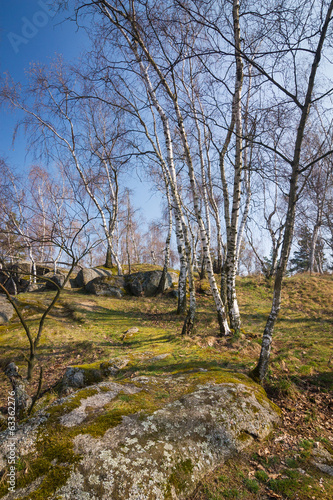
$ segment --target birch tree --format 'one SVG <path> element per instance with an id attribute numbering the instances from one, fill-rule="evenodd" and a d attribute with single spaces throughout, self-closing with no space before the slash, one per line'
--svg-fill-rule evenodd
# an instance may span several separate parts
<path id="1" fill-rule="evenodd" d="M 264 332 L 260 358 L 252 376 L 260 381 L 266 376 L 269 360 L 274 326 L 280 309 L 282 284 L 290 252 L 295 222 L 296 205 L 301 189 L 300 176 L 306 172 L 310 172 L 315 163 L 331 154 L 332 150 L 329 143 L 314 151 L 311 159 L 307 159 L 304 153 L 304 138 L 310 123 L 313 127 L 316 120 L 309 121 L 309 117 L 315 103 L 323 99 L 331 110 L 331 104 L 328 98 L 331 94 L 332 84 L 322 72 L 320 85 L 317 77 L 319 65 L 324 50 L 326 54 L 331 50 L 327 39 L 331 32 L 332 1 L 294 2 L 285 1 L 268 5 L 264 2 L 258 2 L 249 9 L 245 8 L 242 23 L 247 26 L 245 39 L 247 44 L 237 43 L 237 35 L 232 37 L 226 31 L 219 15 L 219 9 L 223 10 L 220 2 L 204 4 L 195 0 L 185 3 L 177 2 L 178 6 L 186 10 L 193 20 L 209 31 L 214 42 L 213 53 L 224 55 L 233 49 L 238 59 L 251 63 L 256 74 L 256 80 L 263 90 L 261 96 L 262 101 L 257 101 L 258 114 L 263 109 L 268 112 L 283 109 L 289 112 L 289 125 L 283 134 L 285 149 L 280 141 L 278 148 L 274 147 L 269 136 L 269 130 L 263 130 L 261 134 L 252 140 L 257 146 L 275 152 L 288 171 L 289 185 L 287 194 L 288 204 L 283 234 L 280 259 L 276 272 L 272 308 Z M 250 34 L 256 40 L 260 39 L 260 51 L 256 50 L 251 40 Z M 230 123 L 228 134 L 233 133 L 236 117 Z M 226 185 L 223 181 L 225 200 L 227 200 Z M 215 42 L 218 38 L 222 41 L 220 47 Z M 238 6 L 233 1 L 234 13 Z M 329 63 L 329 58 L 325 60 L 326 68 Z M 236 78 L 241 81 L 240 71 Z M 277 121 L 274 127 L 281 127 Z M 226 152 L 224 147 L 221 152 Z M 235 23 L 235 13 L 233 17 Z"/>
<path id="2" fill-rule="evenodd" d="M 155 57 L 151 49 L 146 43 L 147 37 L 143 35 L 143 30 L 148 28 L 153 31 L 161 48 L 162 41 L 154 27 L 150 22 L 150 18 L 156 15 L 156 9 L 152 8 L 145 20 L 145 24 L 141 26 L 139 22 L 139 16 L 136 11 L 135 3 L 125 6 L 102 1 L 96 3 L 96 7 L 103 16 L 117 29 L 132 52 L 138 65 L 140 73 L 146 84 L 152 102 L 164 126 L 165 138 L 168 144 L 168 159 L 173 161 L 171 154 L 171 139 L 167 116 L 156 95 L 150 76 L 151 73 L 163 90 L 163 97 L 168 99 L 173 111 L 173 118 L 177 124 L 177 130 L 181 140 L 185 162 L 187 167 L 196 218 L 199 225 L 203 251 L 205 256 L 207 271 L 217 311 L 221 334 L 229 334 L 229 329 L 224 308 L 215 280 L 209 247 L 209 242 L 205 225 L 200 210 L 199 199 L 193 162 L 180 103 L 178 98 L 177 75 L 176 70 L 172 67 L 170 71 L 170 78 L 166 79 L 161 65 Z M 192 278 L 188 273 L 190 292 L 193 302 L 190 306 L 188 316 L 183 331 L 189 333 L 192 329 L 194 314 L 194 288 Z M 190 247 L 186 245 L 188 267 L 190 259 Z M 169 62 L 168 56 L 163 48 L 161 55 Z M 187 232 L 187 228 L 183 226 L 183 233 Z"/>

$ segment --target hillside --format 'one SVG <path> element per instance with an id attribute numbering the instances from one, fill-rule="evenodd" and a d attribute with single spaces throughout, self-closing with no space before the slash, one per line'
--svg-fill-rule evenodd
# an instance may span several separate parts
<path id="1" fill-rule="evenodd" d="M 329 499 L 333 497 L 333 478 L 313 464 L 328 452 L 333 453 L 333 353 L 332 349 L 333 319 L 333 276 L 316 276 L 300 275 L 286 279 L 280 316 L 275 332 L 270 371 L 265 387 L 269 396 L 283 411 L 283 423 L 268 440 L 251 448 L 241 457 L 224 464 L 201 484 L 190 500 L 236 498 L 251 499 L 282 498 L 295 499 Z M 43 391 L 53 386 L 62 377 L 67 366 L 97 364 L 112 359 L 127 360 L 128 364 L 115 376 L 115 380 L 121 381 L 140 376 L 161 376 L 200 369 L 219 375 L 226 370 L 246 374 L 253 368 L 260 351 L 261 336 L 269 310 L 272 285 L 259 277 L 238 278 L 238 293 L 243 323 L 240 339 L 215 338 L 218 329 L 211 296 L 198 293 L 198 314 L 194 337 L 180 337 L 182 319 L 175 314 L 176 299 L 166 296 L 153 298 L 127 297 L 116 299 L 98 297 L 71 290 L 65 291 L 47 326 L 39 351 L 39 361 L 44 367 Z M 24 373 L 25 365 L 23 350 L 27 347 L 26 339 L 17 321 L 0 327 L 0 354 L 2 360 L 14 360 Z M 19 295 L 31 323 L 35 323 L 38 315 L 52 295 L 52 292 Z M 1 371 L 0 408 L 4 412 L 10 385 Z M 172 400 L 173 394 L 162 388 L 153 403 L 158 406 Z M 57 398 L 56 390 L 51 390 L 37 403 L 35 410 Z M 38 368 L 30 390 L 36 392 L 38 381 Z M 130 327 L 137 327 L 139 331 L 131 335 L 123 335 Z M 22 471 L 29 471 L 29 463 L 21 464 Z"/>

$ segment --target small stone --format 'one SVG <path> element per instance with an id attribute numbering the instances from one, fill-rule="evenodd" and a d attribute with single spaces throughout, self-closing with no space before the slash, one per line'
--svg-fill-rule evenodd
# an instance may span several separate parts
<path id="1" fill-rule="evenodd" d="M 129 328 L 126 332 L 123 333 L 126 335 L 137 333 L 140 330 L 136 327 L 131 327 L 133 328 Z"/>
<path id="2" fill-rule="evenodd" d="M 325 473 L 331 476 L 333 476 L 333 466 L 328 465 L 326 464 L 315 462 L 313 461 L 312 463 L 320 470 Z"/>

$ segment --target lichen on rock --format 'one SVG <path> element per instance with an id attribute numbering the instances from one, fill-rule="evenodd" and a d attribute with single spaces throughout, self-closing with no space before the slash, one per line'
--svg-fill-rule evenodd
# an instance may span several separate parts
<path id="1" fill-rule="evenodd" d="M 161 377 L 138 377 L 119 383 L 106 381 L 81 390 L 51 405 L 43 414 L 48 420 L 38 427 L 38 442 L 45 455 L 58 467 L 58 480 L 53 484 L 49 478 L 52 468 L 50 463 L 42 468 L 45 478 L 31 495 L 31 483 L 21 488 L 19 498 L 42 498 L 47 493 L 49 499 L 108 499 L 149 500 L 184 499 L 190 494 L 202 478 L 225 460 L 239 452 L 254 440 L 266 438 L 280 418 L 278 410 L 267 398 L 263 389 L 246 377 L 217 370 L 210 372 L 201 372 Z M 56 440 L 55 431 L 62 438 L 63 444 L 53 443 L 54 453 L 46 452 L 48 440 Z M 167 404 L 163 404 L 161 397 L 162 388 L 168 394 L 178 394 Z M 61 453 L 67 454 L 66 459 L 61 459 Z M 29 427 L 25 434 L 29 438 Z M 36 432 L 36 425 L 31 432 Z"/>

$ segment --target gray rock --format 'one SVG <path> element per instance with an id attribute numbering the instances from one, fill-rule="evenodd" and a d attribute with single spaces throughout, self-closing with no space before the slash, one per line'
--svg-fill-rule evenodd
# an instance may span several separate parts
<path id="1" fill-rule="evenodd" d="M 98 296 L 106 296 L 120 298 L 123 296 L 125 289 L 125 281 L 123 277 L 115 276 L 106 276 L 104 277 L 97 277 L 90 281 L 86 284 L 85 289 L 88 293 L 94 294 Z"/>
<path id="2" fill-rule="evenodd" d="M 132 336 L 139 331 L 139 328 L 135 327 L 131 327 L 133 328 L 130 328 L 123 333 L 121 339 L 122 341 Z"/>
<path id="3" fill-rule="evenodd" d="M 18 416 L 24 414 L 29 408 L 32 402 L 32 400 L 26 390 L 27 381 L 19 374 L 18 369 L 14 362 L 10 362 L 6 367 L 4 371 L 12 386 L 13 391 L 15 394 L 15 414 Z"/>
<path id="4" fill-rule="evenodd" d="M 45 290 L 45 285 L 41 283 L 29 283 L 26 289 L 25 288 L 25 292 L 39 292 Z"/>
<path id="5" fill-rule="evenodd" d="M 169 274 L 172 280 L 172 282 L 174 286 L 178 286 L 179 276 L 180 275 L 175 272 L 170 271 L 168 274 Z"/>
<path id="6" fill-rule="evenodd" d="M 54 492 L 48 497 L 52 500 L 59 498 L 67 499 L 106 500 L 116 498 L 130 500 L 146 500 L 185 499 L 191 494 L 200 480 L 224 461 L 237 453 L 257 439 L 265 439 L 280 419 L 277 409 L 266 397 L 262 389 L 244 376 L 239 382 L 215 384 L 211 382 L 196 386 L 192 392 L 148 415 L 141 412 L 129 413 L 124 406 L 124 416 L 112 425 L 112 400 L 122 394 L 130 396 L 140 392 L 144 393 L 157 386 L 153 378 L 147 382 L 137 380 L 132 384 L 117 384 L 113 382 L 105 382 L 92 387 L 93 391 L 88 394 L 84 390 L 54 403 L 49 414 L 55 416 L 54 411 L 62 411 L 57 420 L 64 430 L 62 436 L 72 433 L 76 426 L 92 425 L 94 416 L 99 421 L 104 411 L 110 420 L 110 426 L 103 435 L 83 433 L 73 438 L 74 450 L 80 458 L 77 464 L 61 464 L 70 472 L 65 484 L 54 487 Z M 36 438 L 37 423 L 33 427 L 28 421 L 20 429 L 33 451 Z M 53 421 L 38 428 L 38 443 L 49 436 L 52 431 Z M 31 484 L 15 493 L 21 498 L 34 491 Z M 18 457 L 32 451 L 19 448 L 17 452 Z M 179 379 L 175 380 L 170 377 L 164 382 L 179 384 Z M 8 437 L 3 434 L 0 439 L 4 443 Z"/>
<path id="7" fill-rule="evenodd" d="M 112 359 L 108 361 L 100 363 L 95 363 L 91 365 L 71 366 L 67 367 L 61 383 L 62 388 L 62 392 L 66 393 L 69 388 L 82 388 L 100 382 L 105 378 L 111 375 L 114 376 L 124 367 L 128 364 L 129 360 L 127 359 Z"/>
<path id="8" fill-rule="evenodd" d="M 314 461 L 313 459 L 312 464 L 316 466 L 318 469 L 327 474 L 333 476 L 333 455 L 330 453 L 318 442 L 317 444 L 316 442 L 316 447 L 312 449 L 312 454 L 314 457 Z"/>
<path id="9" fill-rule="evenodd" d="M 15 273 L 17 273 L 18 276 L 24 275 L 28 275 L 31 273 L 32 267 L 32 263 L 29 261 L 19 261 L 17 262 L 11 266 L 11 271 Z"/>
<path id="10" fill-rule="evenodd" d="M 76 277 L 77 288 L 78 287 L 85 287 L 88 283 L 96 278 L 101 277 L 108 276 L 112 276 L 112 271 L 110 270 L 94 268 L 85 268 L 81 270 L 80 270 Z"/>
<path id="11" fill-rule="evenodd" d="M 130 275 L 126 276 L 126 285 L 128 290 L 131 295 L 138 296 L 144 296 L 149 297 L 154 296 L 157 291 L 160 280 L 161 279 L 162 271 L 157 270 L 151 271 L 134 273 Z M 166 290 L 172 287 L 172 278 L 168 272 L 165 286 L 165 290 Z"/>
<path id="12" fill-rule="evenodd" d="M 64 415 L 60 418 L 60 423 L 66 427 L 73 427 L 82 423 L 88 415 L 87 408 L 93 408 L 95 411 L 111 402 L 120 392 L 126 394 L 134 394 L 141 391 L 141 388 L 138 388 L 132 385 L 123 385 L 111 382 L 98 386 L 93 386 L 96 390 L 96 394 L 83 399 L 80 402 L 80 406 L 71 411 L 71 412 Z"/>
<path id="13" fill-rule="evenodd" d="M 52 272 L 52 268 L 48 267 L 41 263 L 37 263 L 36 268 L 37 276 L 42 276 L 48 273 Z"/>
<path id="14" fill-rule="evenodd" d="M 51 272 L 43 275 L 43 278 L 46 278 L 45 282 L 45 289 L 52 290 L 58 290 L 58 287 L 62 287 L 64 285 L 65 279 L 65 275 L 64 275 L 60 273 L 55 273 Z"/>
<path id="15" fill-rule="evenodd" d="M 98 367 L 92 366 L 87 365 L 86 367 L 80 366 L 71 366 L 67 367 L 64 375 L 62 381 L 63 390 L 66 390 L 68 388 L 81 388 L 102 381 L 103 377 L 102 371 Z"/>
<path id="16" fill-rule="evenodd" d="M 178 299 L 178 294 L 179 296 L 178 289 L 171 289 L 168 293 L 168 295 L 169 297 Z"/>
<path id="17" fill-rule="evenodd" d="M 19 280 L 13 274 L 5 272 L 6 271 L 0 271 L 0 282 L 5 288 L 10 295 L 16 295 L 20 290 L 19 284 Z"/>
<path id="18" fill-rule="evenodd" d="M 5 296 L 1 295 L 0 296 L 0 324 L 5 324 L 9 322 L 12 318 L 13 317 L 15 312 L 13 307 Z"/>
<path id="19" fill-rule="evenodd" d="M 161 354 L 144 361 L 144 363 L 153 363 L 157 361 L 159 361 L 165 359 L 165 358 L 170 356 L 170 353 L 163 353 L 165 354 Z"/>
<path id="20" fill-rule="evenodd" d="M 330 465 L 317 462 L 314 462 L 313 460 L 312 464 L 316 466 L 319 470 L 331 476 L 333 476 L 333 466 Z"/>
<path id="21" fill-rule="evenodd" d="M 200 479 L 222 462 L 241 450 L 252 442 L 254 437 L 261 439 L 269 435 L 272 425 L 280 420 L 267 401 L 258 402 L 252 391 L 242 384 L 223 384 L 219 385 L 207 384 L 144 419 L 137 414 L 124 417 L 121 424 L 105 433 L 102 439 L 95 439 L 86 434 L 77 436 L 74 440 L 76 451 L 85 455 L 78 468 L 73 472 L 66 485 L 55 492 L 67 498 L 71 498 L 77 485 L 77 478 L 88 478 L 93 469 L 96 476 L 94 481 L 88 479 L 88 487 L 82 483 L 76 494 L 83 495 L 89 493 L 88 499 L 125 498 L 129 500 L 147 499 L 162 500 L 167 498 L 184 499 L 191 493 Z M 103 490 L 97 493 L 95 484 L 103 485 Z M 101 478 L 108 478 L 105 484 Z"/>
<path id="22" fill-rule="evenodd" d="M 113 376 L 117 374 L 122 368 L 126 367 L 130 360 L 126 359 L 112 359 L 107 362 L 104 362 L 100 364 L 100 369 L 102 372 L 103 376 L 107 377 L 107 376 L 111 375 Z"/>

